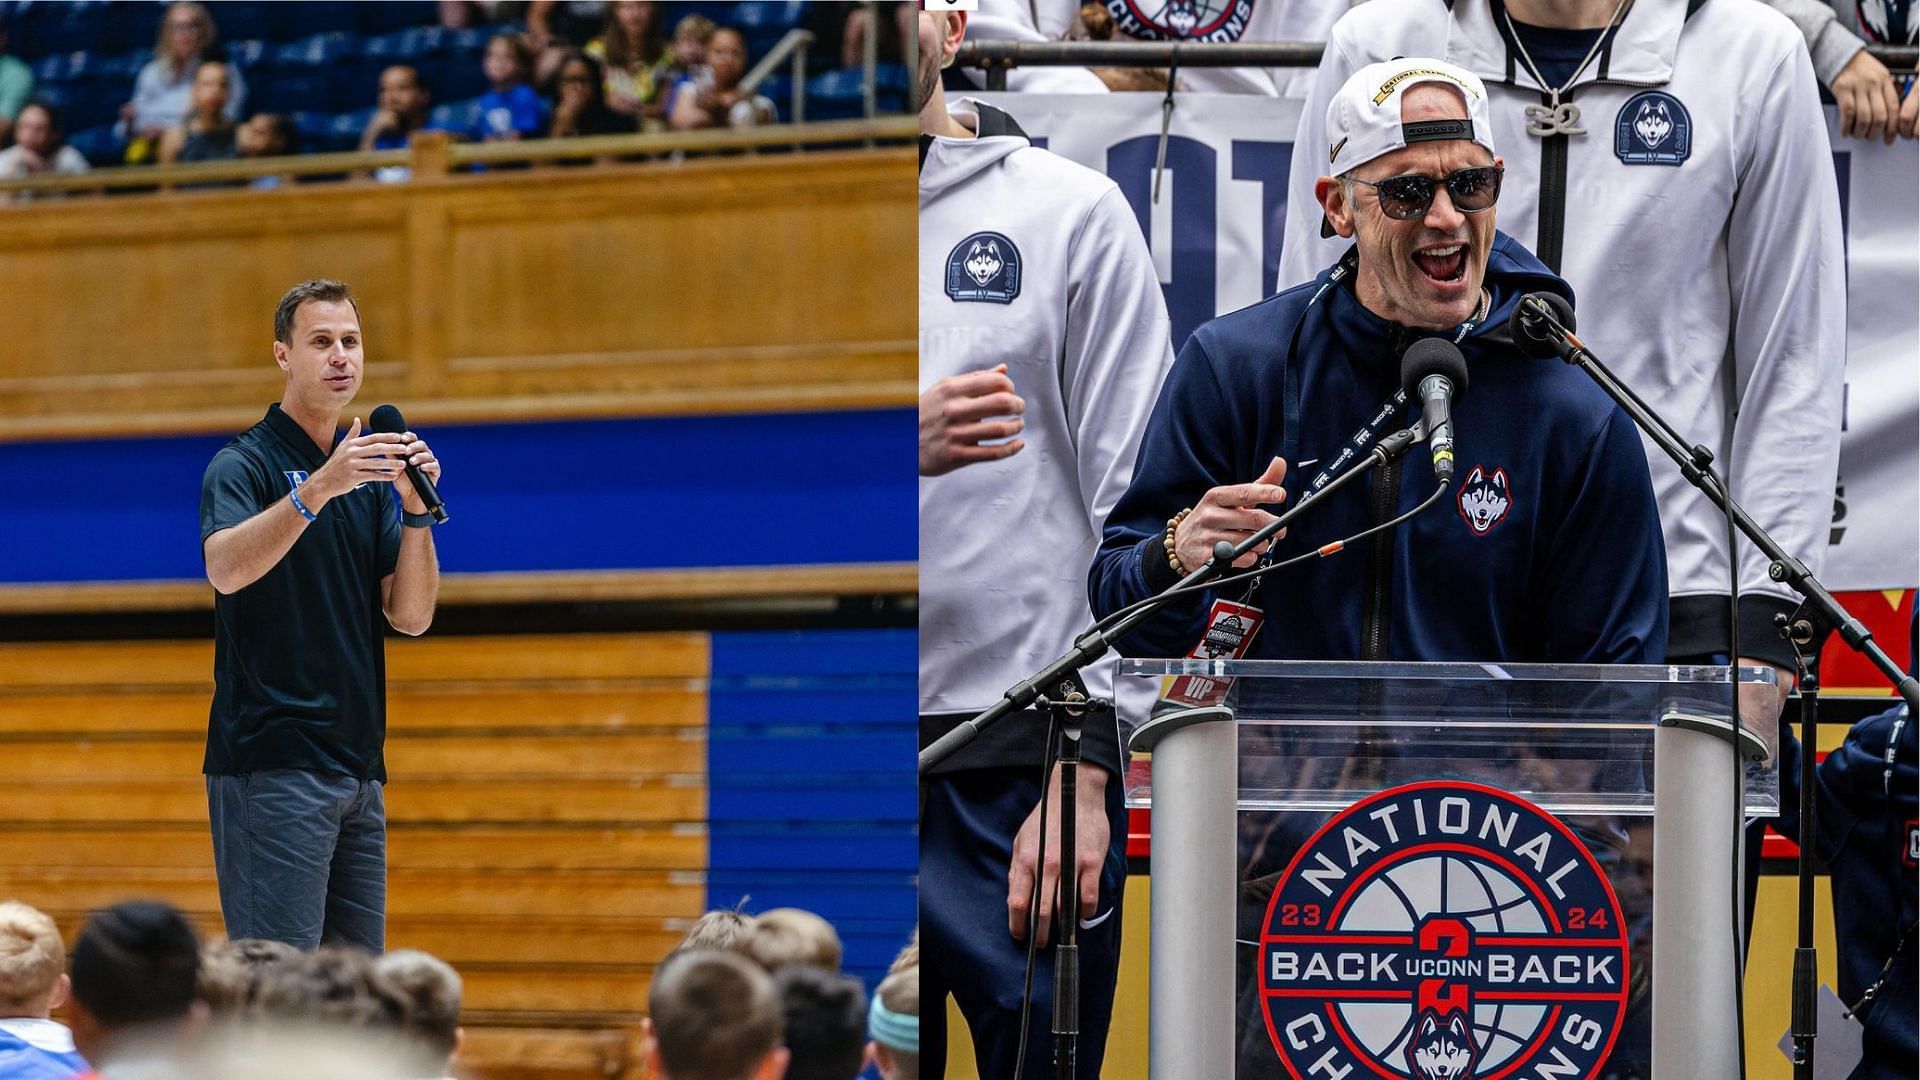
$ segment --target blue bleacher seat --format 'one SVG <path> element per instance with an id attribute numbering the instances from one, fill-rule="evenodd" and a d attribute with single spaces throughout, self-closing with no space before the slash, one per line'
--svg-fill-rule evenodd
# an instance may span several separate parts
<path id="1" fill-rule="evenodd" d="M 270 60 L 274 44 L 263 39 L 250 38 L 228 42 L 225 46 L 230 62 L 242 69 L 243 74 L 248 74 Z"/>
<path id="2" fill-rule="evenodd" d="M 380 34 L 410 27 L 434 26 L 438 20 L 438 5 L 432 0 L 391 0 L 383 3 L 363 3 L 355 5 L 358 31 L 364 34 Z"/>
<path id="3" fill-rule="evenodd" d="M 210 13 L 215 22 L 218 40 L 224 42 L 244 40 L 281 40 L 274 25 L 273 9 L 282 5 L 253 3 L 219 3 L 210 8 Z"/>
<path id="4" fill-rule="evenodd" d="M 434 102 L 455 102 L 477 97 L 487 92 L 489 88 L 480 57 L 455 55 L 443 57 L 426 57 L 415 61 Z"/>
<path id="5" fill-rule="evenodd" d="M 280 46 L 271 52 L 272 66 L 281 70 L 300 67 L 319 67 L 332 64 L 345 57 L 355 54 L 361 46 L 361 40 L 357 35 L 341 31 L 329 31 L 307 36 Z"/>
<path id="6" fill-rule="evenodd" d="M 249 85 L 249 105 L 254 112 L 296 113 L 328 108 L 330 79 L 323 74 L 288 74 L 284 71 L 272 72 L 262 69 L 257 80 Z"/>
<path id="7" fill-rule="evenodd" d="M 464 132 L 469 131 L 478 125 L 480 116 L 480 107 L 477 99 L 447 103 L 435 106 L 430 113 L 430 121 L 434 127 L 448 130 Z"/>
<path id="8" fill-rule="evenodd" d="M 310 152 L 322 151 L 330 148 L 332 136 L 334 117 L 331 113 L 315 110 L 293 112 L 291 117 L 297 132 L 303 151 Z"/>
<path id="9" fill-rule="evenodd" d="M 328 149 L 345 151 L 357 149 L 361 137 L 375 110 L 370 108 L 341 112 L 334 117 L 329 133 L 330 143 Z"/>
<path id="10" fill-rule="evenodd" d="M 863 72 L 858 69 L 846 69 L 827 72 L 809 79 L 807 86 L 807 119 L 812 120 L 824 120 L 858 118 L 864 115 L 862 86 Z"/>
<path id="11" fill-rule="evenodd" d="M 741 30 L 747 44 L 750 56 L 755 63 L 763 56 L 790 30 L 799 24 L 806 14 L 806 0 L 748 0 L 734 5 L 731 24 Z"/>
<path id="12" fill-rule="evenodd" d="M 66 79 L 69 65 L 69 54 L 52 54 L 41 58 L 32 65 L 32 73 L 36 84 L 56 83 Z"/>
<path id="13" fill-rule="evenodd" d="M 358 17 L 356 9 L 362 5 L 338 0 L 308 0 L 308 2 L 261 5 L 271 11 L 275 37 L 287 41 L 330 32 L 353 31 L 357 28 Z"/>
<path id="14" fill-rule="evenodd" d="M 83 155 L 93 166 L 100 167 L 121 164 L 125 150 L 125 145 L 116 132 L 113 124 L 102 124 L 74 132 L 67 137 L 67 143 Z"/>
<path id="15" fill-rule="evenodd" d="M 107 53 L 122 53 L 137 49 L 151 53 L 157 39 L 159 26 L 165 11 L 164 5 L 148 0 L 110 3 L 101 36 L 90 45 Z M 236 7 L 244 5 L 222 5 L 222 7 Z"/>

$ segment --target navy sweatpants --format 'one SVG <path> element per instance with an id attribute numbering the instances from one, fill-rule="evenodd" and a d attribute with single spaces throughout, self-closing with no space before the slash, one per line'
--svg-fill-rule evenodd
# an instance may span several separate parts
<path id="1" fill-rule="evenodd" d="M 920 885 L 921 953 L 921 1075 L 928 1080 L 943 1079 L 947 1052 L 945 999 L 951 993 L 968 1022 L 982 1080 L 1012 1080 L 1015 1074 L 1027 947 L 1008 933 L 1007 881 L 1014 835 L 1037 804 L 1040 793 L 1038 764 L 1034 768 L 979 770 L 932 777 L 923 782 Z M 1111 1016 L 1120 945 L 1122 891 L 1125 880 L 1126 813 L 1121 778 L 1113 777 L 1106 787 L 1111 840 L 1103 870 L 1098 911 L 1082 913 L 1079 1078 L 1098 1080 Z M 1052 948 L 1037 954 L 1023 1080 L 1050 1080 L 1055 1074 L 1051 1028 L 1054 972 Z M 1058 806 L 1049 806 L 1049 832 L 1057 821 Z"/>

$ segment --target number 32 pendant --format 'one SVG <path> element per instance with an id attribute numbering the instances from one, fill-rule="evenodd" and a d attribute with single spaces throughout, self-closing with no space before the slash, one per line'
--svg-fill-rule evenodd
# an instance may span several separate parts
<path id="1" fill-rule="evenodd" d="M 1525 112 L 1529 120 L 1526 131 L 1530 134 L 1543 137 L 1558 135 L 1575 135 L 1585 133 L 1585 129 L 1577 126 L 1581 115 L 1579 108 L 1573 103 L 1561 103 L 1557 101 L 1550 105 L 1533 104 L 1525 106 Z"/>

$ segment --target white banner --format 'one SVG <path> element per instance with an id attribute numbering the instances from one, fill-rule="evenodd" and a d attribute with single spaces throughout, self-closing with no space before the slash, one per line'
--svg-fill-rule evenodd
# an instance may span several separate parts
<path id="1" fill-rule="evenodd" d="M 1121 187 L 1147 237 L 1168 302 L 1176 348 L 1206 319 L 1252 304 L 1272 293 L 1288 196 L 1286 186 L 1300 103 L 1292 99 L 1185 93 L 1173 115 L 1158 199 L 1152 193 L 1162 119 L 1160 95 L 1117 93 L 1101 95 L 977 94 L 1010 113 L 1029 134 L 1052 151 L 1105 173 Z M 1847 230 L 1849 298 L 1848 390 L 1839 485 L 1823 582 L 1837 591 L 1920 587 L 1920 200 L 1920 157 L 1909 140 L 1890 147 L 1839 136 L 1832 133 Z"/>

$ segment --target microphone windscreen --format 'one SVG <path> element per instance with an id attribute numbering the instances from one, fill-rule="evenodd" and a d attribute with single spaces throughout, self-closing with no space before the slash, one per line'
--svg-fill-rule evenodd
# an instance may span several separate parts
<path id="1" fill-rule="evenodd" d="M 1455 398 L 1464 393 L 1467 385 L 1467 366 L 1461 351 L 1452 343 L 1442 338 L 1428 337 L 1414 342 L 1402 356 L 1402 383 L 1410 395 L 1417 396 L 1419 383 L 1432 374 L 1442 375 L 1450 381 Z"/>
<path id="2" fill-rule="evenodd" d="M 1556 321 L 1569 332 L 1576 331 L 1576 320 L 1572 305 L 1562 296 L 1556 293 L 1542 291 L 1527 294 L 1515 308 L 1508 325 L 1508 332 L 1515 346 L 1526 355 L 1539 359 L 1557 356 L 1557 350 L 1543 329 L 1535 326 L 1529 319 L 1527 300 L 1538 300 L 1550 308 Z"/>
<path id="3" fill-rule="evenodd" d="M 384 404 L 375 408 L 369 416 L 369 431 L 383 433 L 403 433 L 408 430 L 402 414 L 396 406 L 389 404 Z"/>

